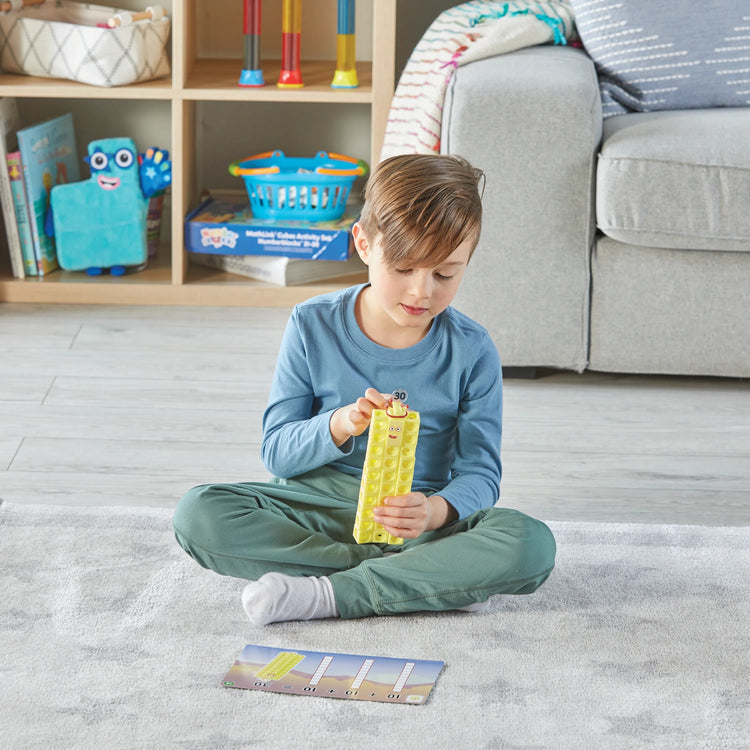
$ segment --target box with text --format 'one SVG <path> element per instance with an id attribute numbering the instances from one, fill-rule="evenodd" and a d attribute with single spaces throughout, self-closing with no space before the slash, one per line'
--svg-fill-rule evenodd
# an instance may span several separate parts
<path id="1" fill-rule="evenodd" d="M 185 245 L 190 252 L 223 255 L 262 255 L 311 260 L 345 261 L 351 255 L 351 227 L 358 220 L 359 210 L 347 212 L 341 219 L 325 222 L 263 220 L 253 217 L 248 203 L 227 201 L 211 197 L 188 215 L 185 224 Z"/>

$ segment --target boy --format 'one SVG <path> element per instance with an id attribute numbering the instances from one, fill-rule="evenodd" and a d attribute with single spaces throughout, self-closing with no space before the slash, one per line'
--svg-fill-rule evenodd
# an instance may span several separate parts
<path id="1" fill-rule="evenodd" d="M 284 335 L 263 424 L 262 459 L 274 478 L 271 482 L 197 486 L 178 503 L 173 522 L 177 541 L 201 565 L 223 574 L 253 580 L 243 589 L 243 605 L 252 624 L 336 616 L 347 618 L 428 610 L 462 609 L 479 612 L 491 594 L 530 594 L 545 581 L 554 566 L 555 542 L 546 525 L 517 511 L 493 507 L 499 495 L 502 396 L 500 358 L 485 329 L 450 307 L 481 230 L 480 172 L 458 156 L 412 155 L 388 158 L 377 167 L 368 181 L 361 219 L 352 229 L 355 247 L 369 271 L 369 283 L 303 302 L 294 309 Z M 404 538 L 404 545 L 356 544 L 352 535 L 371 413 L 388 405 L 393 392 L 421 415 L 412 493 L 386 499 L 376 518 L 390 534 Z"/>

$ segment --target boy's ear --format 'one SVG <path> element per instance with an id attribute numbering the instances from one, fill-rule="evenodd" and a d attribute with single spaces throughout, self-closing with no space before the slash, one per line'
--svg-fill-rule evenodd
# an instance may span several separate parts
<path id="1" fill-rule="evenodd" d="M 366 265 L 369 265 L 369 243 L 363 228 L 359 222 L 356 222 L 352 227 L 352 234 L 355 248 L 361 259 Z"/>

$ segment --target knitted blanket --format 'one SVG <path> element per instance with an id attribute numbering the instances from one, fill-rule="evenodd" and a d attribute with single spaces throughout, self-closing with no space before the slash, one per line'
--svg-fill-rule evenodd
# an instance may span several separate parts
<path id="1" fill-rule="evenodd" d="M 527 47 L 551 42 L 563 45 L 576 38 L 573 13 L 568 0 L 546 0 L 542 2 L 519 0 L 504 2 L 497 0 L 473 0 L 443 11 L 430 26 L 413 51 L 404 69 L 394 95 L 387 124 L 381 158 L 407 153 L 438 153 L 440 149 L 443 104 L 448 84 L 457 67 L 473 61 Z"/>

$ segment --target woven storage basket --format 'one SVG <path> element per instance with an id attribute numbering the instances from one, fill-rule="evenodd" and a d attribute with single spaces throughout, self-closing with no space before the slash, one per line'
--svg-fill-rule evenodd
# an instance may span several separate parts
<path id="1" fill-rule="evenodd" d="M 41 5 L 30 6 L 0 13 L 0 66 L 2 71 L 49 78 L 63 78 L 94 85 L 110 87 L 131 84 L 169 75 L 170 67 L 166 52 L 166 46 L 170 30 L 170 20 L 166 17 L 153 21 L 142 21 L 113 28 L 99 28 L 96 24 L 104 24 L 116 14 L 128 12 L 117 8 L 55 0 L 48 0 Z"/>

